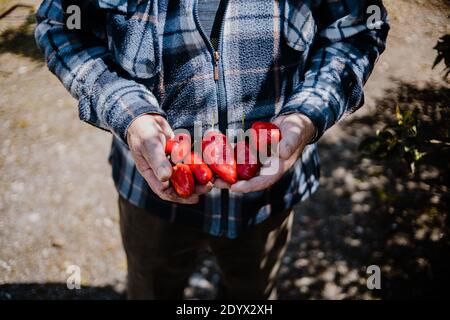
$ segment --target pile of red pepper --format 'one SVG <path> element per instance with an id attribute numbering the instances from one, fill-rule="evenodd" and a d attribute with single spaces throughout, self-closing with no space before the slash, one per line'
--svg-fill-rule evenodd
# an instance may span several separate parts
<path id="1" fill-rule="evenodd" d="M 260 159 L 256 155 L 263 150 L 266 155 L 270 156 L 272 141 L 280 141 L 281 137 L 281 133 L 279 129 L 275 124 L 268 122 L 255 122 L 251 127 L 249 142 L 244 139 L 239 140 L 233 148 L 225 135 L 218 131 L 208 131 L 201 141 L 201 146 L 203 157 L 198 153 L 191 150 L 191 139 L 189 134 L 177 134 L 174 138 L 167 141 L 165 149 L 166 154 L 170 155 L 170 159 L 173 164 L 173 172 L 170 180 L 173 187 L 177 194 L 182 197 L 188 197 L 193 194 L 194 190 L 195 182 L 201 185 L 205 185 L 213 179 L 215 175 L 230 185 L 235 183 L 239 180 L 248 180 L 257 175 L 261 165 Z M 265 141 L 267 145 L 262 145 L 259 141 Z M 263 133 L 268 135 L 262 138 Z"/>

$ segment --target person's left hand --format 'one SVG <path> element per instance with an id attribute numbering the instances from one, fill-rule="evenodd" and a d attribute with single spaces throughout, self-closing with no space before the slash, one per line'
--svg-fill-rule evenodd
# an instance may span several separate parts
<path id="1" fill-rule="evenodd" d="M 311 120 L 303 114 L 296 113 L 284 116 L 280 116 L 273 121 L 281 129 L 282 138 L 279 144 L 279 157 L 275 156 L 268 158 L 261 168 L 259 175 L 247 181 L 239 181 L 229 187 L 232 192 L 245 193 L 263 190 L 275 184 L 295 163 L 303 151 L 305 147 L 315 135 L 315 127 Z M 219 182 L 219 187 L 224 188 Z"/>

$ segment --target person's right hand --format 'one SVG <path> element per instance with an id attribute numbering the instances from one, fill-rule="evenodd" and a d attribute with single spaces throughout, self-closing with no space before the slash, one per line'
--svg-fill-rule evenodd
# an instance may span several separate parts
<path id="1" fill-rule="evenodd" d="M 127 137 L 127 141 L 138 170 L 153 191 L 163 200 L 185 204 L 193 204 L 199 202 L 199 195 L 210 191 L 212 187 L 211 183 L 205 186 L 196 186 L 195 193 L 188 198 L 179 197 L 170 185 L 169 180 L 172 174 L 172 166 L 165 154 L 165 148 L 166 140 L 173 137 L 173 132 L 169 124 L 162 116 L 154 114 L 145 114 L 135 119 L 128 128 Z"/>

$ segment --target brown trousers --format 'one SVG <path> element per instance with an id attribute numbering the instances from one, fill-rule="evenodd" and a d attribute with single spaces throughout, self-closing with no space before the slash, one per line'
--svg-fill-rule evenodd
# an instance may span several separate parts
<path id="1" fill-rule="evenodd" d="M 128 282 L 127 293 L 129 299 L 182 299 L 187 280 L 196 268 L 198 251 L 203 248 L 209 247 L 215 256 L 220 269 L 222 282 L 219 298 L 228 299 L 276 299 L 275 281 L 280 265 L 281 259 L 286 249 L 291 233 L 293 215 L 291 210 L 273 215 L 260 224 L 255 226 L 236 239 L 229 239 L 221 237 L 214 237 L 188 227 L 163 220 L 133 205 L 119 196 L 120 222 L 123 243 L 127 257 L 128 267 Z"/>

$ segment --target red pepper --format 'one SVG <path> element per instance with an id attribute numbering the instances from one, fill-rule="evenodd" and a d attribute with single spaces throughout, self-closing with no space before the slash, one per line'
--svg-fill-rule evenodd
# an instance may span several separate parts
<path id="1" fill-rule="evenodd" d="M 175 137 L 166 141 L 165 153 L 169 155 L 171 160 L 174 164 L 181 162 L 189 153 L 191 149 L 191 139 L 190 135 L 183 133 L 178 133 Z"/>
<path id="2" fill-rule="evenodd" d="M 221 133 L 216 131 L 209 131 L 204 137 L 202 141 L 202 149 L 205 162 L 217 176 L 229 184 L 233 184 L 237 182 L 237 175 L 236 164 L 232 146 L 228 142 L 227 137 Z"/>
<path id="3" fill-rule="evenodd" d="M 189 166 L 196 179 L 197 182 L 202 185 L 205 185 L 212 180 L 213 176 L 213 173 L 206 163 L 204 163 L 202 158 L 197 152 L 193 151 L 192 151 L 189 156 L 185 159 L 185 163 Z"/>
<path id="4" fill-rule="evenodd" d="M 190 196 L 194 193 L 194 188 L 195 184 L 193 175 L 188 165 L 179 163 L 173 167 L 173 172 L 170 181 L 176 193 L 181 197 L 186 198 Z"/>
<path id="5" fill-rule="evenodd" d="M 271 156 L 271 147 L 273 142 L 279 142 L 282 138 L 280 130 L 278 126 L 270 122 L 257 121 L 252 124 L 251 129 L 250 138 L 252 148 L 260 152 L 266 151 L 267 156 Z M 264 138 L 263 134 L 267 135 Z M 266 143 L 266 149 L 264 147 Z"/>
<path id="6" fill-rule="evenodd" d="M 257 173 L 260 167 L 260 163 L 258 161 L 257 155 L 252 151 L 248 142 L 244 140 L 239 140 L 236 144 L 234 151 L 235 153 L 235 157 L 237 164 L 237 172 L 239 180 L 248 180 L 254 177 Z"/>
<path id="7" fill-rule="evenodd" d="M 179 144 L 178 143 L 173 137 L 172 139 L 168 139 L 166 142 L 165 151 L 166 154 L 171 154 L 172 151 L 175 144 Z"/>

